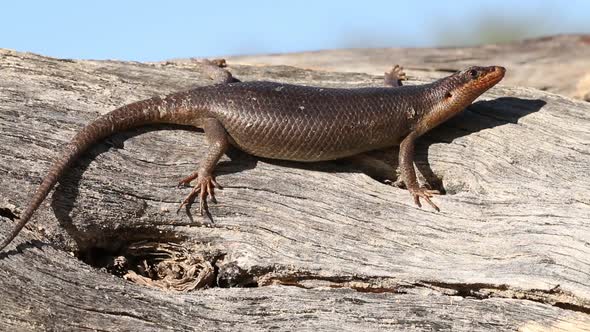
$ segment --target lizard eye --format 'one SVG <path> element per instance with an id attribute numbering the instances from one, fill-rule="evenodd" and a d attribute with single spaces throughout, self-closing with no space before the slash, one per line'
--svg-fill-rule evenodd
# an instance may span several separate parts
<path id="1" fill-rule="evenodd" d="M 477 78 L 479 74 L 477 70 L 473 69 L 469 71 L 469 74 L 471 78 Z"/>

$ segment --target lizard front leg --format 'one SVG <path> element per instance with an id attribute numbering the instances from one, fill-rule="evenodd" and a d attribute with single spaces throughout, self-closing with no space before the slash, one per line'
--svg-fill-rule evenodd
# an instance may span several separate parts
<path id="1" fill-rule="evenodd" d="M 208 150 L 205 158 L 201 163 L 197 171 L 180 181 L 178 185 L 188 185 L 192 181 L 196 179 L 196 183 L 192 191 L 182 202 L 177 211 L 194 200 L 195 197 L 198 193 L 200 202 L 199 209 L 199 214 L 201 215 L 208 210 L 206 202 L 207 196 L 210 196 L 212 202 L 216 203 L 214 188 L 223 189 L 215 180 L 213 173 L 214 168 L 221 157 L 229 147 L 229 141 L 227 133 L 221 123 L 216 118 L 207 118 L 203 120 L 202 125 L 208 144 Z"/>
<path id="2" fill-rule="evenodd" d="M 399 160 L 400 171 L 401 171 L 400 177 L 406 187 L 414 198 L 415 203 L 421 208 L 420 198 L 422 198 L 437 211 L 441 210 L 429 199 L 435 194 L 440 194 L 439 190 L 431 190 L 419 186 L 414 167 L 414 151 L 415 141 L 418 136 L 417 132 L 412 132 L 404 139 L 400 145 Z"/>

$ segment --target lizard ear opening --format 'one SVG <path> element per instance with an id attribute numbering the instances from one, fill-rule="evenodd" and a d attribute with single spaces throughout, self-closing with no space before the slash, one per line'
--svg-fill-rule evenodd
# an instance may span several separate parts
<path id="1" fill-rule="evenodd" d="M 445 99 L 449 99 L 453 97 L 452 96 L 451 92 L 447 92 L 445 95 Z"/>

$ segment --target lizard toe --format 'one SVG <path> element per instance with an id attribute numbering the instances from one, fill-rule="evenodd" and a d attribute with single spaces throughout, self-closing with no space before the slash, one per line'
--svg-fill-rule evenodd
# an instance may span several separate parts
<path id="1" fill-rule="evenodd" d="M 440 208 L 435 204 L 434 204 L 430 198 L 432 198 L 434 194 L 435 195 L 439 194 L 441 193 L 437 190 L 432 190 L 421 187 L 422 188 L 410 189 L 410 194 L 414 197 L 414 201 L 415 203 L 418 207 L 422 207 L 420 200 L 421 197 L 424 201 L 425 201 L 434 209 L 438 212 L 440 212 Z"/>

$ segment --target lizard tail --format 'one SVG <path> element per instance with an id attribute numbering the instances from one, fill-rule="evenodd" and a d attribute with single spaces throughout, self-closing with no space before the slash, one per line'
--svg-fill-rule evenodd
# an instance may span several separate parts
<path id="1" fill-rule="evenodd" d="M 26 208 L 16 225 L 0 244 L 0 252 L 15 238 L 30 219 L 57 182 L 59 178 L 70 165 L 76 159 L 93 144 L 116 132 L 146 124 L 163 122 L 162 114 L 169 116 L 176 108 L 174 95 L 164 98 L 156 97 L 124 106 L 101 116 L 83 128 L 74 137 L 65 147 L 59 157 L 53 164 Z"/>

